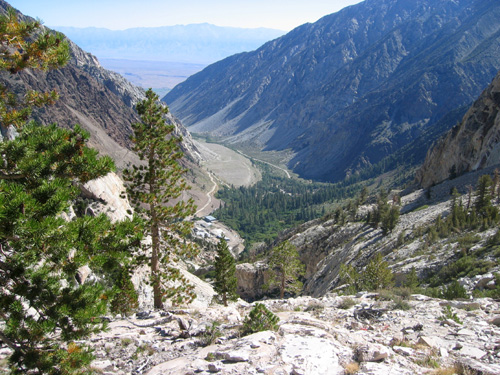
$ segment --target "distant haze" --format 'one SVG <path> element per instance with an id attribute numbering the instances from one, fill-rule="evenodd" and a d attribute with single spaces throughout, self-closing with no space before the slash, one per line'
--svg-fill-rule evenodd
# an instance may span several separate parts
<path id="1" fill-rule="evenodd" d="M 162 96 L 166 94 L 168 90 L 208 65 L 232 55 L 243 52 L 255 50 L 265 43 L 284 34 L 284 31 L 263 28 L 251 29 L 220 27 L 208 24 L 195 24 L 183 26 L 172 26 L 152 28 L 137 28 L 120 31 L 114 31 L 102 28 L 85 28 L 63 27 L 57 28 L 80 47 L 98 57 L 103 66 L 120 74 L 133 83 L 144 88 L 152 88 Z"/>
<path id="2" fill-rule="evenodd" d="M 237 53 L 256 49 L 266 42 L 283 35 L 284 31 L 263 28 L 251 29 L 220 27 L 204 23 L 182 26 L 172 26 L 152 28 L 136 28 L 119 31 L 114 31 L 102 28 L 86 28 L 60 27 L 55 29 L 62 32 L 83 49 L 94 54 L 100 59 L 118 59 L 177 62 L 207 65 Z"/>
<path id="3" fill-rule="evenodd" d="M 11 5 L 27 15 L 40 18 L 47 26 L 55 28 L 59 26 L 88 27 L 100 27 L 117 30 L 139 27 L 153 27 L 173 25 L 185 25 L 205 22 L 222 26 L 249 28 L 263 27 L 284 30 L 288 31 L 302 24 L 309 22 L 314 22 L 325 15 L 333 13 L 347 6 L 360 2 L 360 0 L 251 0 L 186 0 L 180 1 L 158 0 L 88 0 L 84 1 L 66 0 L 7 0 Z"/>

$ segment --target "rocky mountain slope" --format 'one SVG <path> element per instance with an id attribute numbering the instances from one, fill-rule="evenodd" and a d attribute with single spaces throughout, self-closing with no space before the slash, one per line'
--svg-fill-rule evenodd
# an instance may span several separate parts
<path id="1" fill-rule="evenodd" d="M 344 219 L 335 217 L 333 213 L 322 218 L 308 222 L 298 227 L 283 233 L 276 239 L 276 243 L 288 240 L 298 248 L 301 261 L 306 265 L 303 294 L 320 297 L 341 287 L 340 271 L 342 265 L 352 265 L 358 270 L 363 270 L 376 253 L 382 254 L 396 277 L 397 283 L 401 283 L 413 267 L 422 282 L 460 260 L 465 251 L 473 265 L 463 275 L 474 270 L 476 275 L 500 271 L 498 260 L 499 253 L 495 249 L 497 228 L 455 229 L 448 235 L 441 238 L 431 230 L 439 231 L 436 226 L 438 218 L 442 221 L 451 214 L 453 200 L 450 194 L 453 188 L 457 189 L 460 195 L 459 201 L 464 207 L 474 203 L 475 193 L 469 198 L 469 187 L 475 187 L 480 176 L 493 173 L 500 165 L 497 164 L 475 172 L 468 173 L 450 181 L 446 181 L 427 190 L 421 189 L 410 192 L 392 193 L 401 196 L 400 215 L 398 222 L 393 231 L 385 235 L 380 227 L 376 228 L 366 223 L 367 213 L 375 208 L 374 202 L 358 206 L 355 214 L 344 211 Z M 264 287 L 269 278 L 269 272 L 266 259 L 253 263 L 238 264 L 237 269 L 240 296 L 248 300 L 256 300 L 270 294 Z M 468 287 L 471 294 L 476 286 L 480 289 L 484 286 L 466 277 L 460 282 Z"/>
<path id="2" fill-rule="evenodd" d="M 36 110 L 32 113 L 34 119 L 43 123 L 55 123 L 64 127 L 71 127 L 78 123 L 91 134 L 90 145 L 103 153 L 112 156 L 120 168 L 130 161 L 136 162 L 137 158 L 131 150 L 131 143 L 129 137 L 132 133 L 131 124 L 140 120 L 133 108 L 137 102 L 145 98 L 144 90 L 133 85 L 118 74 L 102 68 L 96 57 L 84 51 L 75 44 L 70 41 L 71 60 L 64 68 L 47 72 L 36 72 L 28 71 L 13 75 L 4 72 L 0 76 L 0 82 L 20 92 L 30 89 L 45 91 L 55 90 L 60 94 L 60 98 L 55 105 Z M 176 124 L 178 130 L 184 137 L 184 148 L 191 158 L 197 159 L 199 155 L 188 133 L 178 120 L 170 115 L 170 119 Z M 5 12 L 10 5 L 6 1 L 0 0 L 0 12 Z M 21 14 L 20 18 L 29 18 Z"/>
<path id="3" fill-rule="evenodd" d="M 178 86 L 164 98 L 174 113 L 193 132 L 207 133 L 224 137 L 226 141 L 269 150 L 291 149 L 295 155 L 287 165 L 303 177 L 323 180 L 336 181 L 365 166 L 374 164 L 408 144 L 438 124 L 446 130 L 459 121 L 464 112 L 456 110 L 470 104 L 490 82 L 500 67 L 500 4 L 493 0 L 424 0 L 414 1 L 392 0 L 368 0 L 321 19 L 313 24 L 306 24 L 252 52 L 235 55 L 210 66 Z"/>
<path id="4" fill-rule="evenodd" d="M 195 307 L 158 312 L 144 311 L 130 318 L 110 317 L 109 330 L 91 338 L 89 342 L 97 359 L 91 364 L 94 370 L 104 375 L 120 375 L 235 374 L 277 374 L 332 375 L 336 374 L 383 375 L 391 374 L 408 375 L 440 372 L 444 374 L 471 374 L 494 375 L 500 372 L 499 350 L 500 322 L 500 306 L 498 302 L 487 298 L 465 301 L 445 301 L 414 294 L 407 300 L 408 310 L 401 310 L 389 301 L 383 301 L 378 294 L 373 293 L 350 297 L 343 297 L 332 294 L 320 298 L 302 297 L 284 300 L 263 301 L 280 319 L 278 332 L 265 331 L 242 337 L 238 333 L 243 320 L 253 306 L 241 301 L 225 307 L 215 305 Z M 0 348 L 0 359 L 9 354 L 10 349 Z M 210 329 L 215 322 L 217 328 L 214 335 Z"/>
<path id="5" fill-rule="evenodd" d="M 470 171 L 481 169 L 500 162 L 500 72 L 490 85 L 468 111 L 461 123 L 448 132 L 429 152 L 423 165 L 418 172 L 416 178 L 418 183 L 425 188 L 433 185 L 451 177 L 452 178 Z"/>

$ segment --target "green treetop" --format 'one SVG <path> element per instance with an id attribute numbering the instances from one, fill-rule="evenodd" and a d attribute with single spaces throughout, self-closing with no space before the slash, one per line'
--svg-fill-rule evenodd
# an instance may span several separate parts
<path id="1" fill-rule="evenodd" d="M 185 241 L 191 230 L 193 224 L 183 219 L 195 213 L 195 206 L 192 198 L 186 201 L 179 199 L 182 193 L 189 188 L 183 176 L 186 171 L 179 163 L 183 155 L 180 146 L 181 138 L 174 135 L 175 125 L 167 123 L 165 116 L 168 112 L 168 108 L 160 102 L 158 96 L 150 88 L 146 93 L 146 99 L 137 105 L 137 111 L 142 121 L 133 125 L 134 135 L 132 139 L 134 143 L 134 149 L 144 163 L 124 171 L 125 180 L 129 183 L 127 191 L 132 202 L 138 211 L 142 213 L 146 222 L 145 230 L 152 238 L 150 266 L 155 308 L 162 308 L 164 298 L 171 298 L 175 304 L 194 299 L 193 288 L 173 264 L 185 257 L 194 255 L 196 250 L 193 246 Z"/>
<path id="2" fill-rule="evenodd" d="M 215 261 L 215 290 L 222 298 L 224 306 L 227 306 L 227 300 L 235 300 L 239 297 L 236 292 L 237 288 L 237 280 L 235 274 L 236 270 L 235 259 L 229 250 L 225 240 L 221 239 L 217 247 L 217 253 Z"/>
<path id="3" fill-rule="evenodd" d="M 302 287 L 302 282 L 297 279 L 305 273 L 305 266 L 300 260 L 298 250 L 293 244 L 288 241 L 286 241 L 272 249 L 269 259 L 269 267 L 272 273 L 269 283 L 269 286 L 278 286 L 280 290 L 280 298 L 284 298 L 285 291 L 293 292 L 296 293 L 301 291 Z"/>

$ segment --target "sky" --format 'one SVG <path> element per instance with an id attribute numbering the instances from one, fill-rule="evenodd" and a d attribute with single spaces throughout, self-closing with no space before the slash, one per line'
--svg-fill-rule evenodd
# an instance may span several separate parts
<path id="1" fill-rule="evenodd" d="M 46 26 L 54 28 L 58 26 L 89 27 L 100 27 L 115 30 L 120 30 L 137 27 L 152 27 L 206 23 L 222 26 L 249 28 L 265 27 L 288 31 L 307 22 L 314 22 L 325 15 L 333 13 L 347 6 L 361 2 L 361 0 L 172 0 L 38 0 L 6 0 L 14 7 L 26 15 L 41 19 Z"/>

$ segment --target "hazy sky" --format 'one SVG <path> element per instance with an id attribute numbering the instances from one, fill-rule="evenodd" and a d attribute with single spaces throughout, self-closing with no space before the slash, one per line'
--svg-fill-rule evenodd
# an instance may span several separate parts
<path id="1" fill-rule="evenodd" d="M 182 24 L 202 23 L 206 22 L 220 26 L 228 26 L 250 28 L 262 27 L 273 28 L 287 31 L 307 22 L 314 22 L 323 16 L 337 11 L 347 6 L 361 2 L 361 0 L 172 0 L 7 0 L 13 7 L 25 14 L 42 20 L 46 26 L 52 27 L 61 26 L 90 27 L 101 27 L 118 30 L 136 27 L 152 27 Z"/>

